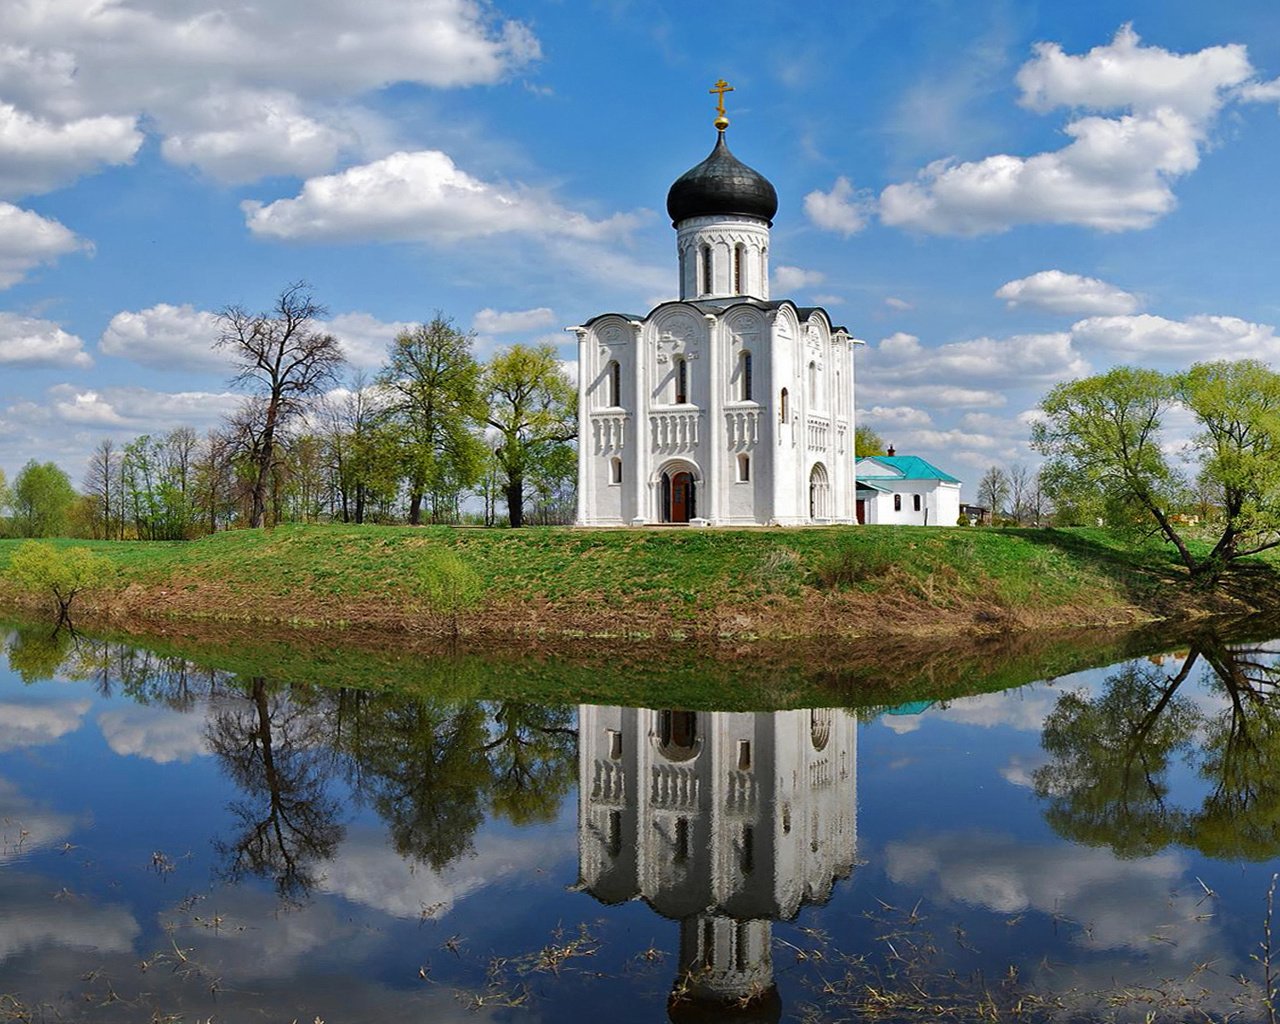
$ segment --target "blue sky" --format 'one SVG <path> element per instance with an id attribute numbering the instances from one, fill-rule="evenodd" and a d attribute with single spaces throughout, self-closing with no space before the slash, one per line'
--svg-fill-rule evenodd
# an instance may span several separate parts
<path id="1" fill-rule="evenodd" d="M 666 189 L 714 144 L 712 82 L 728 78 L 729 141 L 737 156 L 772 179 L 781 198 L 771 252 L 774 296 L 822 305 L 868 345 L 859 352 L 858 415 L 905 453 L 920 454 L 963 478 L 969 496 L 986 465 L 1028 462 L 1028 416 L 1052 383 L 1126 362 L 1171 368 L 1207 358 L 1277 358 L 1279 307 L 1275 183 L 1280 145 L 1280 6 L 1267 2 L 913 3 L 705 4 L 339 0 L 7 0 L 0 8 L 0 461 L 10 480 L 27 458 L 55 459 L 78 480 L 95 443 L 188 424 L 205 431 L 238 402 L 224 358 L 210 351 L 214 312 L 230 303 L 262 308 L 290 281 L 308 280 L 356 368 L 375 369 L 396 329 L 442 312 L 476 334 L 480 356 L 513 342 L 552 341 L 573 358 L 565 327 L 607 310 L 639 312 L 676 292 L 674 235 L 664 211 Z"/>

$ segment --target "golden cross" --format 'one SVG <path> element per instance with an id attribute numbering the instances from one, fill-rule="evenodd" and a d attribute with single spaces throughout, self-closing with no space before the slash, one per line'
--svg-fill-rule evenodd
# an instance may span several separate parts
<path id="1" fill-rule="evenodd" d="M 735 90 L 722 78 L 716 82 L 714 87 L 708 91 L 713 94 L 718 94 L 717 112 L 720 118 L 724 118 L 726 113 L 724 105 L 724 93 Z"/>

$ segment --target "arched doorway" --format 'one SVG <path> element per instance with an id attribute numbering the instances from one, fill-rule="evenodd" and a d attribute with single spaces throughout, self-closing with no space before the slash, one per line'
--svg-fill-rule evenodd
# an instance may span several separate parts
<path id="1" fill-rule="evenodd" d="M 811 471 L 809 485 L 809 495 L 810 519 L 826 519 L 830 517 L 830 489 L 828 475 L 822 463 L 816 463 Z"/>
<path id="2" fill-rule="evenodd" d="M 664 472 L 662 476 L 663 502 L 663 521 L 670 523 L 687 523 L 697 515 L 696 506 L 696 484 L 693 474 L 685 469 L 672 472 Z"/>

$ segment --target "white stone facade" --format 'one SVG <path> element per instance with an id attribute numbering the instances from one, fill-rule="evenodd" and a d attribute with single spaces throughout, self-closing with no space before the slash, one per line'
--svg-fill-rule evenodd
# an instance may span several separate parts
<path id="1" fill-rule="evenodd" d="M 792 919 L 805 904 L 825 903 L 836 880 L 851 875 L 856 853 L 856 715 L 840 709 L 789 710 L 771 713 L 694 712 L 582 705 L 579 709 L 579 884 L 606 905 L 641 898 L 662 916 L 680 922 L 682 988 L 690 998 L 722 1002 L 763 997 L 772 989 L 771 921 Z"/>
<path id="2" fill-rule="evenodd" d="M 822 310 L 769 299 L 769 220 L 764 216 L 723 213 L 686 216 L 676 224 L 680 299 L 659 305 L 643 317 L 605 313 L 577 327 L 579 366 L 579 438 L 578 525 L 611 526 L 682 522 L 712 525 L 790 525 L 855 521 L 853 457 L 856 340 Z M 723 158 L 754 175 L 724 150 Z"/>

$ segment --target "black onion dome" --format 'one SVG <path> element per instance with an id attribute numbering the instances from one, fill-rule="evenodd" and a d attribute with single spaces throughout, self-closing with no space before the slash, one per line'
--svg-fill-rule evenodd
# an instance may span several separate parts
<path id="1" fill-rule="evenodd" d="M 667 199 L 667 208 L 674 226 L 691 217 L 730 214 L 758 217 L 771 224 L 778 207 L 777 195 L 773 185 L 762 175 L 739 161 L 728 149 L 723 132 L 719 132 L 715 147 L 706 159 L 679 177 L 670 188 Z"/>

